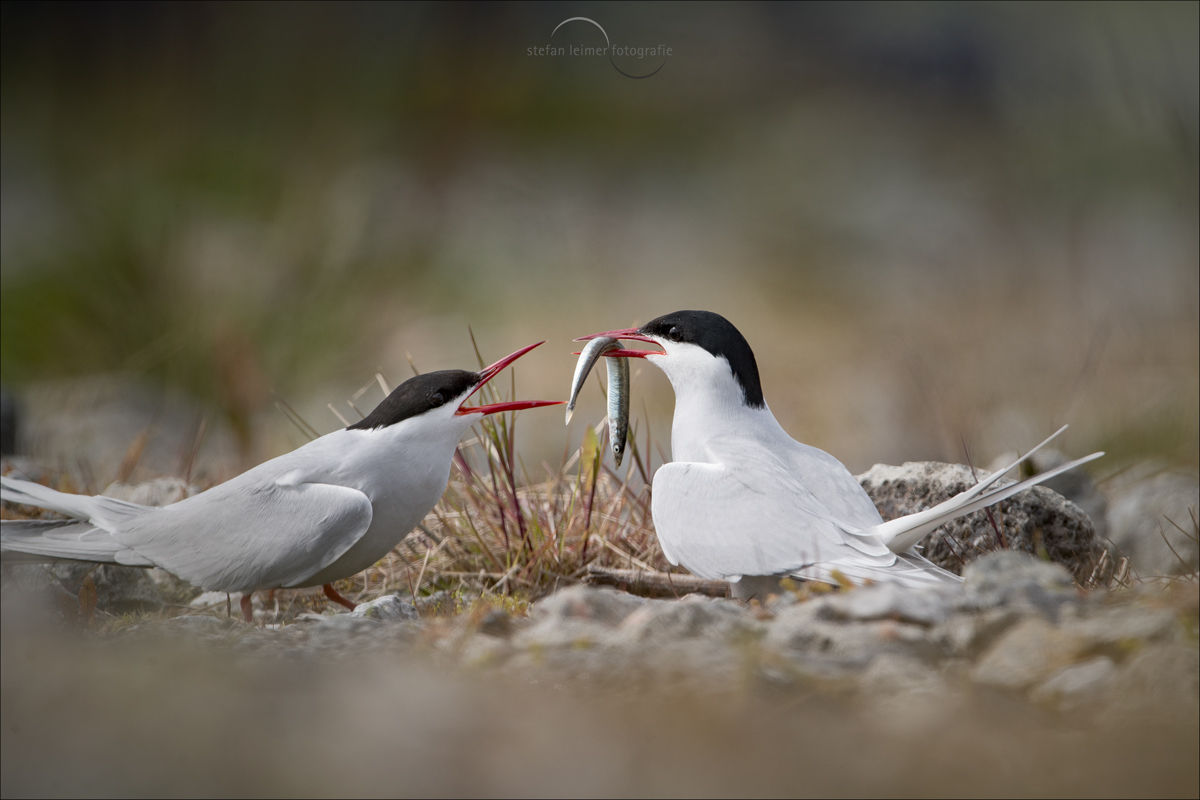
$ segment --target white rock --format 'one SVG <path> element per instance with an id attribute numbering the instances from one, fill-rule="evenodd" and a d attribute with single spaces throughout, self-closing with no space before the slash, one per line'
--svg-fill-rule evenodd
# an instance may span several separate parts
<path id="1" fill-rule="evenodd" d="M 709 639 L 716 648 L 745 635 L 753 635 L 763 628 L 742 606 L 729 602 L 705 602 L 702 597 L 700 601 L 663 601 L 645 604 L 624 620 L 620 628 L 620 641 L 631 643 L 659 644 L 685 639 Z"/>
<path id="2" fill-rule="evenodd" d="M 242 594 L 237 592 L 229 593 L 214 591 L 203 592 L 188 603 L 188 607 L 199 610 L 225 609 L 227 605 L 233 614 L 239 613 L 240 603 Z M 257 601 L 261 608 L 261 597 Z"/>
<path id="3" fill-rule="evenodd" d="M 393 621 L 416 620 L 420 618 L 415 606 L 402 600 L 397 595 L 388 595 L 366 603 L 358 604 L 350 614 L 351 617 L 376 619 L 380 621 Z"/>
<path id="4" fill-rule="evenodd" d="M 827 607 L 834 618 L 863 621 L 889 619 L 931 626 L 945 621 L 949 615 L 945 593 L 934 588 L 924 589 L 907 589 L 896 584 L 885 583 L 836 594 L 828 600 Z"/>
<path id="5" fill-rule="evenodd" d="M 610 626 L 617 626 L 628 616 L 647 602 L 644 598 L 620 592 L 610 588 L 578 585 L 560 591 L 534 604 L 531 612 L 534 619 L 539 621 L 550 618 L 582 620 Z"/>

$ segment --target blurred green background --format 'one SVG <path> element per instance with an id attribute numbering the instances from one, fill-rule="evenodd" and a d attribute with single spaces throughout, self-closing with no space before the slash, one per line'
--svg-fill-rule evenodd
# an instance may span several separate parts
<path id="1" fill-rule="evenodd" d="M 3 4 L 0 143 L 3 213 L 0 375 L 36 424 L 39 387 L 99 374 L 187 393 L 229 432 L 240 468 L 301 442 L 273 401 L 282 396 L 323 433 L 340 425 L 325 404 L 340 405 L 380 369 L 393 384 L 409 375 L 408 355 L 420 369 L 471 366 L 470 324 L 488 360 L 542 338 L 550 342 L 518 365 L 520 396 L 564 399 L 573 367 L 571 338 L 691 307 L 727 315 L 756 348 L 768 403 L 792 435 L 833 452 L 857 472 L 876 462 L 962 459 L 965 440 L 979 463 L 1004 450 L 1027 448 L 1062 422 L 1074 422 L 1065 446 L 1077 454 L 1099 446 L 1113 453 L 1108 469 L 1145 457 L 1194 466 L 1200 459 L 1200 208 L 1200 16 L 1197 3 L 1065 4 L 282 4 Z M 525 464 L 558 463 L 565 441 L 604 415 L 598 390 L 565 432 L 555 412 L 522 416 Z M 616 56 L 630 80 L 602 58 L 528 55 L 532 46 L 603 46 L 602 32 L 569 16 L 592 17 L 619 46 L 672 48 L 669 57 Z M 673 399 L 663 376 L 647 368 L 635 379 L 634 400 L 666 447 Z"/>

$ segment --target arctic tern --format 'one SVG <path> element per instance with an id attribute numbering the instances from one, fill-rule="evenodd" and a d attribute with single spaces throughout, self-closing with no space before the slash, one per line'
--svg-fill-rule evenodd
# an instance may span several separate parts
<path id="1" fill-rule="evenodd" d="M 328 598 L 350 608 L 355 607 L 332 587 L 332 582 L 356 574 L 384 557 L 429 513 L 447 486 L 452 458 L 462 433 L 484 415 L 561 404 L 557 401 L 511 401 L 473 407 L 463 405 L 480 387 L 541 342 L 524 348 L 479 371 L 450 370 L 425 373 L 405 381 L 360 422 L 328 434 L 190 498 L 158 509 L 107 497 L 66 494 L 29 481 L 0 478 L 2 500 L 60 512 L 71 519 L 4 521 L 0 527 L 0 553 L 4 562 L 74 560 L 165 569 L 204 590 L 242 593 L 241 608 L 247 621 L 251 621 L 251 594 L 259 590 L 322 586 Z"/>
<path id="2" fill-rule="evenodd" d="M 843 576 L 853 581 L 890 581 L 912 586 L 958 581 L 958 577 L 927 560 L 912 548 L 942 523 L 993 504 L 1104 454 L 1096 453 L 1011 485 L 993 489 L 996 482 L 1046 441 L 1008 468 L 933 508 L 884 523 L 869 496 L 843 464 L 827 452 L 792 439 L 774 417 L 765 400 L 753 351 L 741 333 L 724 317 L 708 311 L 678 311 L 635 328 L 604 332 L 577 339 L 582 342 L 600 337 L 648 342 L 660 350 L 606 349 L 605 357 L 644 358 L 665 372 L 676 394 L 672 431 L 673 461 L 662 466 L 653 477 L 652 514 L 659 542 L 668 560 L 702 578 L 730 580 L 735 596 L 745 599 L 771 591 L 783 576 L 833 583 Z"/>

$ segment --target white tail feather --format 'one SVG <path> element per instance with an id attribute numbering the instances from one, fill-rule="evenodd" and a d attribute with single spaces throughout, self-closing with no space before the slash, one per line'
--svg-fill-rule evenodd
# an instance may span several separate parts
<path id="1" fill-rule="evenodd" d="M 1070 426 L 1065 423 L 1063 426 L 1040 443 L 1015 461 L 1007 467 L 994 473 L 988 478 L 946 502 L 951 503 L 961 499 L 969 499 L 979 495 L 1010 471 L 1029 458 L 1057 437 Z"/>
<path id="2" fill-rule="evenodd" d="M 985 482 L 971 488 L 930 509 L 905 516 L 862 531 L 863 535 L 874 534 L 893 552 L 900 553 L 908 550 L 941 524 L 955 518 L 994 504 L 1069 470 L 1103 456 L 1104 452 L 1097 452 L 1011 485 L 980 496 L 981 489 L 992 485 L 1003 473 L 999 472 L 989 477 Z M 1039 448 L 1035 448 L 1026 458 Z"/>
<path id="3" fill-rule="evenodd" d="M 27 562 L 51 562 L 64 559 L 135 566 L 155 566 L 155 564 L 115 540 L 110 533 L 86 521 L 70 520 L 5 520 L 0 527 L 0 561 L 5 564 Z"/>
<path id="4" fill-rule="evenodd" d="M 908 588 L 927 588 L 931 586 L 962 582 L 960 577 L 934 564 L 917 553 L 900 553 L 893 564 L 888 566 L 874 566 L 846 561 L 840 561 L 815 564 L 792 573 L 794 577 L 831 584 L 840 583 L 831 576 L 835 572 L 857 584 L 868 581 L 897 583 Z"/>
<path id="5" fill-rule="evenodd" d="M 121 521 L 157 510 L 156 508 L 102 496 L 78 495 L 60 492 L 33 482 L 0 476 L 0 499 L 13 503 L 32 506 L 58 512 L 77 519 L 86 520 L 105 530 L 112 531 Z"/>

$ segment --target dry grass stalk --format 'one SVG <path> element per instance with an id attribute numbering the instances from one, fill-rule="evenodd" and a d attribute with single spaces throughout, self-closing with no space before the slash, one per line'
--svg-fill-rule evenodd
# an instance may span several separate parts
<path id="1" fill-rule="evenodd" d="M 466 595 L 496 595 L 531 600 L 585 579 L 590 566 L 665 574 L 670 568 L 657 543 L 650 512 L 651 435 L 647 424 L 644 437 L 632 428 L 625 469 L 619 474 L 607 458 L 607 421 L 586 430 L 582 445 L 573 453 L 565 454 L 557 471 L 546 466 L 548 479 L 534 485 L 514 447 L 516 414 L 484 417 L 455 453 L 449 485 L 441 500 L 425 521 L 363 579 L 338 588 L 356 601 L 395 591 L 417 598 L 441 589 Z M 492 383 L 481 389 L 481 403 L 499 402 L 504 399 Z M 508 394 L 515 397 L 515 377 Z"/>

